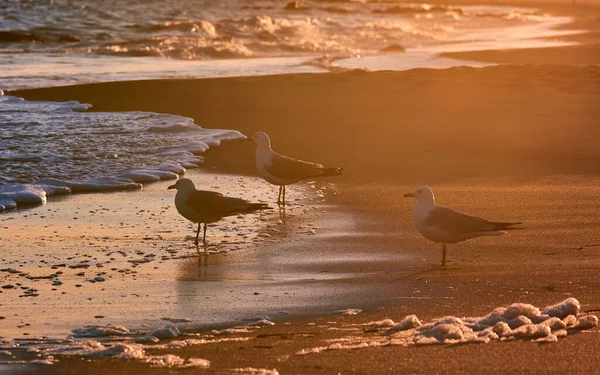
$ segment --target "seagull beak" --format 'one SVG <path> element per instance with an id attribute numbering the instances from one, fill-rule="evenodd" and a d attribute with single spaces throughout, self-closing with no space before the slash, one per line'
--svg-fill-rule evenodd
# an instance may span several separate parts
<path id="1" fill-rule="evenodd" d="M 250 142 L 254 141 L 254 137 L 248 137 L 246 140 L 246 142 Z"/>
<path id="2" fill-rule="evenodd" d="M 168 189 L 176 189 L 176 185 L 172 185 L 168 186 L 167 190 Z"/>
<path id="3" fill-rule="evenodd" d="M 415 196 L 411 193 L 406 193 L 405 195 L 404 193 L 404 198 L 413 197 Z"/>

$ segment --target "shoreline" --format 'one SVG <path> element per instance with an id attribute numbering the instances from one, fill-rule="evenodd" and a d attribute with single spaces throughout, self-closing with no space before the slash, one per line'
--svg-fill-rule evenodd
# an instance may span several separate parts
<path id="1" fill-rule="evenodd" d="M 203 128 L 232 128 L 249 136 L 259 130 L 265 130 L 279 138 L 276 148 L 284 149 L 293 156 L 303 157 L 304 144 L 296 144 L 286 134 L 288 128 L 305 130 L 301 140 L 313 142 L 312 157 L 326 164 L 350 164 L 364 170 L 362 174 L 346 173 L 336 181 L 367 183 L 374 178 L 414 184 L 427 177 L 443 183 L 461 177 L 502 178 L 510 167 L 512 177 L 542 177 L 549 174 L 600 173 L 600 169 L 590 167 L 595 157 L 595 143 L 584 134 L 586 124 L 570 129 L 568 119 L 557 119 L 560 124 L 546 123 L 551 117 L 542 108 L 546 87 L 535 87 L 541 85 L 560 87 L 560 92 L 550 92 L 548 100 L 559 103 L 565 97 L 576 97 L 594 93 L 598 67 L 561 66 L 557 65 L 529 66 L 496 66 L 481 68 L 458 67 L 440 70 L 418 69 L 407 71 L 357 72 L 310 74 L 293 74 L 253 77 L 172 80 L 149 80 L 101 83 L 14 91 L 9 93 L 29 100 L 78 101 L 93 104 L 92 111 L 152 111 L 190 117 Z M 254 174 L 253 144 L 225 144 L 204 153 L 206 161 L 200 168 L 224 168 L 237 174 Z M 387 148 L 396 148 L 403 159 L 417 154 L 428 167 L 418 169 L 384 156 Z M 335 98 L 345 105 L 362 104 L 346 113 L 334 108 L 337 118 L 327 113 L 327 107 Z M 460 121 L 460 106 L 464 101 L 473 105 L 475 120 Z M 320 143 L 327 144 L 347 137 L 350 143 L 341 143 L 335 155 L 314 140 L 312 136 L 322 137 Z M 324 103 L 308 99 L 315 87 L 323 86 Z M 495 134 L 487 136 L 477 127 L 486 121 L 492 121 L 486 126 L 499 128 Z M 575 105 L 582 115 L 594 108 L 589 99 Z M 510 113 L 520 108 L 526 112 L 533 107 L 532 119 L 524 119 Z M 443 160 L 440 156 L 455 149 L 462 150 L 451 160 Z M 369 129 L 368 123 L 373 116 L 380 117 L 383 124 Z M 431 90 L 439 90 L 439 96 L 431 100 L 421 100 Z M 496 100 L 506 91 L 514 91 L 515 97 L 508 100 Z M 373 153 L 370 158 L 364 158 L 354 150 L 364 150 Z M 550 129 L 556 131 L 556 135 L 538 139 L 538 134 L 548 133 Z M 384 172 L 401 166 L 402 176 Z M 428 138 L 429 133 L 447 135 L 449 139 Z M 378 98 L 359 99 L 359 90 Z M 495 170 L 486 169 L 486 161 L 495 161 Z M 577 140 L 580 144 L 561 142 L 564 137 Z M 311 111 L 308 125 L 304 120 L 306 110 Z M 396 133 L 398 137 L 386 138 L 387 131 Z M 487 119 L 488 111 L 497 114 L 496 118 Z M 260 99 L 247 97 L 251 94 L 261 95 Z M 426 113 L 434 105 L 438 112 Z M 555 80 L 546 79 L 549 74 L 555 75 Z M 327 126 L 335 118 L 336 126 Z M 164 97 L 178 97 L 167 102 Z M 285 106 L 304 102 L 301 106 Z M 383 164 L 374 166 L 375 159 Z M 453 116 L 446 121 L 445 114 Z"/>
<path id="2" fill-rule="evenodd" d="M 205 128 L 235 129 L 249 136 L 260 129 L 272 135 L 274 149 L 287 155 L 344 168 L 343 176 L 292 187 L 292 207 L 262 215 L 228 219 L 208 229 L 216 247 L 207 255 L 197 255 L 190 243 L 195 228 L 175 213 L 165 181 L 153 183 L 141 193 L 79 194 L 66 198 L 68 202 L 0 213 L 0 241 L 3 246 L 2 264 L 19 272 L 0 271 L 0 286 L 11 282 L 23 290 L 1 289 L 1 339 L 65 332 L 86 325 L 123 324 L 139 333 L 162 328 L 172 320 L 182 333 L 144 348 L 141 354 L 104 358 L 57 355 L 53 365 L 14 365 L 0 369 L 17 374 L 95 374 L 162 373 L 189 365 L 210 374 L 309 374 L 480 373 L 503 374 L 519 372 L 589 373 L 600 367 L 600 357 L 586 355 L 600 348 L 600 329 L 573 331 L 552 344 L 510 339 L 478 345 L 387 345 L 370 322 L 401 318 L 415 313 L 423 323 L 445 316 L 481 317 L 498 307 L 520 302 L 542 307 L 576 297 L 583 313 L 597 313 L 600 302 L 597 277 L 600 213 L 600 133 L 593 119 L 600 118 L 600 56 L 596 7 L 541 6 L 544 10 L 575 14 L 594 10 L 564 28 L 586 28 L 589 33 L 565 38 L 583 44 L 575 46 L 501 51 L 481 51 L 441 54 L 453 58 L 526 65 L 396 71 L 291 74 L 200 79 L 172 79 L 111 82 L 6 92 L 32 100 L 91 102 L 93 111 L 144 111 L 182 115 Z M 449 269 L 439 268 L 440 247 L 425 240 L 415 231 L 410 202 L 403 194 L 424 183 L 433 187 L 439 203 L 492 220 L 523 221 L 524 229 L 501 237 L 481 238 L 449 246 Z M 226 142 L 202 154 L 205 163 L 187 173 L 207 189 L 272 203 L 277 189 L 256 177 L 252 143 Z M 108 340 L 91 338 L 128 352 L 136 338 Z M 46 358 L 42 353 L 15 350 L 15 360 Z M 259 328 L 245 329 L 249 321 L 269 318 Z M 0 364 L 8 356 L 0 348 Z"/>
<path id="3" fill-rule="evenodd" d="M 2 296 L 10 299 L 2 303 L 2 339 L 38 337 L 63 338 L 73 329 L 89 325 L 122 325 L 132 330 L 156 329 L 168 323 L 163 318 L 189 320 L 188 329 L 225 327 L 260 314 L 283 317 L 307 315 L 306 308 L 281 291 L 289 288 L 307 306 L 318 306 L 314 296 L 305 293 L 306 285 L 322 283 L 323 293 L 327 293 L 327 282 L 347 279 L 351 275 L 332 268 L 329 274 L 319 270 L 319 266 L 304 259 L 294 262 L 289 242 L 305 241 L 306 245 L 293 245 L 310 252 L 311 244 L 327 241 L 331 225 L 341 231 L 334 223 L 335 216 L 321 211 L 328 208 L 317 195 L 327 192 L 327 187 L 309 186 L 291 187 L 290 195 L 294 205 L 283 213 L 273 210 L 260 214 L 227 219 L 208 228 L 209 247 L 198 251 L 192 244 L 195 226 L 179 216 L 172 206 L 173 192 L 167 190 L 168 181 L 154 183 L 140 192 L 117 192 L 102 194 L 77 194 L 58 205 L 39 206 L 11 211 L 0 215 L 0 233 L 3 249 L 0 285 L 17 285 L 15 289 L 2 288 Z M 185 176 L 199 182 L 199 186 L 254 200 L 267 184 L 256 178 L 245 178 L 241 187 L 238 175 L 224 175 L 190 170 Z M 270 263 L 261 265 L 259 251 L 266 247 L 271 250 Z M 341 294 L 330 301 L 331 305 L 343 303 L 345 297 Z M 197 312 L 193 306 L 204 299 L 209 302 Z M 75 315 L 69 310 L 72 305 L 79 306 Z M 32 250 L 40 256 L 30 258 Z M 269 299 L 264 305 L 255 301 Z M 39 314 L 38 306 L 43 306 L 43 314 Z"/>
<path id="4" fill-rule="evenodd" d="M 507 373 L 514 369 L 583 373 L 600 364 L 596 358 L 580 362 L 577 352 L 600 345 L 597 329 L 546 345 L 517 341 L 483 345 L 367 348 L 355 351 L 326 351 L 299 358 L 294 351 L 322 345 L 325 339 L 341 339 L 352 324 L 386 318 L 398 319 L 413 313 L 426 320 L 446 315 L 477 316 L 518 301 L 542 307 L 574 296 L 581 302 L 583 312 L 600 306 L 596 273 L 600 255 L 590 244 L 598 243 L 600 177 L 598 145 L 600 135 L 591 119 L 600 117 L 598 103 L 600 72 L 597 68 L 573 66 L 497 66 L 479 69 L 461 68 L 392 72 L 292 75 L 195 80 L 167 80 L 107 83 L 18 92 L 27 99 L 76 100 L 93 104 L 95 110 L 149 110 L 189 116 L 203 127 L 236 129 L 250 136 L 256 130 L 266 131 L 272 136 L 274 149 L 288 155 L 344 167 L 344 174 L 323 182 L 334 184 L 338 192 L 326 199 L 350 214 L 356 227 L 313 248 L 312 242 L 291 242 L 288 246 L 310 246 L 317 269 L 335 269 L 338 273 L 368 271 L 357 287 L 369 282 L 380 291 L 375 304 L 346 306 L 366 310 L 356 317 L 286 320 L 253 333 L 251 344 L 219 343 L 213 346 L 163 351 L 187 358 L 207 358 L 213 362 L 207 373 L 221 373 L 225 367 L 261 367 L 291 373 L 298 367 L 305 373 L 395 373 L 398 368 L 417 373 L 446 369 L 448 373 L 460 373 L 475 368 L 492 373 Z M 450 269 L 439 269 L 440 249 L 417 234 L 410 214 L 412 203 L 401 195 L 424 182 L 434 188 L 440 203 L 488 219 L 523 221 L 526 229 L 500 237 L 475 239 L 449 248 Z M 253 145 L 240 142 L 208 150 L 201 170 L 254 176 Z M 113 359 L 96 361 L 61 358 L 61 363 L 38 370 L 53 374 L 143 371 L 160 372 L 147 364 Z M 277 258 L 279 250 L 267 247 L 257 250 L 267 263 Z M 266 201 L 274 199 L 275 189 L 268 187 L 260 193 Z M 401 361 L 412 358 L 436 358 L 428 363 Z M 382 263 L 368 261 L 375 251 Z M 548 360 L 560 352 L 560 362 Z M 513 357 L 515 350 L 529 355 Z M 340 261 L 334 268 L 329 258 Z"/>

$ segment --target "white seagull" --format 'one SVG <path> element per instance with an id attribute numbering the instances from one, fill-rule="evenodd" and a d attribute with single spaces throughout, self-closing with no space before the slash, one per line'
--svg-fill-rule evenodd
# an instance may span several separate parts
<path id="1" fill-rule="evenodd" d="M 320 164 L 299 160 L 278 154 L 272 150 L 270 138 L 266 133 L 259 131 L 254 134 L 248 141 L 254 140 L 257 146 L 256 151 L 256 165 L 259 175 L 272 184 L 279 186 L 279 193 L 277 203 L 285 205 L 285 186 L 316 177 L 322 177 L 338 175 L 342 173 L 342 168 L 338 167 L 327 168 Z"/>
<path id="2" fill-rule="evenodd" d="M 223 196 L 221 193 L 210 191 L 197 190 L 193 182 L 190 179 L 184 178 L 179 180 L 173 185 L 169 186 L 168 189 L 177 189 L 177 193 L 175 197 L 175 205 L 178 211 L 182 216 L 191 221 L 198 224 L 195 242 L 197 246 L 201 224 L 204 224 L 204 228 L 203 243 L 206 244 L 206 235 L 207 223 L 212 223 L 217 222 L 225 217 L 235 215 L 254 212 L 259 210 L 270 209 L 266 203 L 251 203 L 243 199 Z"/>
<path id="3" fill-rule="evenodd" d="M 522 223 L 518 222 L 492 222 L 485 219 L 468 215 L 436 204 L 433 192 L 428 186 L 421 186 L 416 188 L 413 192 L 405 194 L 404 197 L 415 197 L 417 200 L 413 207 L 413 215 L 414 221 L 418 230 L 425 238 L 438 243 L 442 243 L 442 266 L 445 268 L 447 244 L 459 243 L 460 242 L 482 236 L 497 236 L 504 235 L 506 230 L 521 229 L 511 227 Z"/>

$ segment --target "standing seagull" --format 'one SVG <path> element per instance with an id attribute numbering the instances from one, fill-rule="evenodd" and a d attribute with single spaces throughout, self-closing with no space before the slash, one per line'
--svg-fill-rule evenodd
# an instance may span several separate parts
<path id="1" fill-rule="evenodd" d="M 267 181 L 272 184 L 279 186 L 279 193 L 277 203 L 285 205 L 285 186 L 316 177 L 322 177 L 338 175 L 342 173 L 342 168 L 338 167 L 327 168 L 320 164 L 295 159 L 278 154 L 272 150 L 269 136 L 265 133 L 260 131 L 247 140 L 253 140 L 257 143 L 256 156 L 256 166 L 259 174 Z"/>
<path id="2" fill-rule="evenodd" d="M 442 266 L 445 268 L 447 243 L 457 243 L 474 238 L 484 236 L 497 236 L 504 235 L 506 230 L 520 229 L 511 227 L 522 223 L 517 222 L 492 222 L 481 218 L 468 215 L 436 204 L 433 192 L 428 186 L 421 186 L 416 188 L 413 192 L 405 194 L 404 197 L 415 197 L 417 200 L 413 207 L 413 217 L 418 231 L 426 238 L 435 242 L 442 243 Z"/>
<path id="3" fill-rule="evenodd" d="M 223 217 L 247 213 L 251 213 L 259 210 L 270 209 L 266 203 L 251 203 L 243 199 L 224 196 L 218 192 L 198 190 L 190 179 L 184 178 L 179 180 L 173 185 L 169 186 L 168 189 L 177 189 L 177 193 L 175 197 L 175 205 L 178 211 L 182 216 L 191 221 L 198 224 L 195 242 L 197 246 L 201 224 L 204 223 L 204 228 L 203 243 L 206 244 L 206 235 L 207 223 L 212 223 L 220 221 Z"/>

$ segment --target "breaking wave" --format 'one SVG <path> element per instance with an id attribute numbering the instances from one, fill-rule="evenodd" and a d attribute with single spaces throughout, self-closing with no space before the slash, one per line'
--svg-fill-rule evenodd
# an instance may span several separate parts
<path id="1" fill-rule="evenodd" d="M 11 96 L 0 96 L 0 161 L 5 172 L 0 177 L 0 211 L 21 205 L 46 203 L 48 196 L 73 193 L 139 189 L 143 183 L 176 178 L 190 168 L 196 168 L 203 160 L 200 154 L 223 141 L 244 138 L 242 134 L 233 130 L 204 129 L 195 124 L 192 119 L 174 115 L 143 112 L 85 112 L 91 106 L 74 101 L 61 103 L 27 101 Z M 41 153 L 39 144 L 44 143 Z"/>
<path id="2" fill-rule="evenodd" d="M 543 22 L 550 17 L 532 9 L 491 6 L 463 6 L 416 4 L 400 4 L 390 1 L 357 2 L 353 1 L 291 1 L 287 3 L 264 1 L 245 2 L 232 0 L 217 2 L 205 0 L 193 0 L 183 4 L 152 0 L 138 4 L 129 2 L 109 1 L 108 6 L 89 0 L 82 0 L 80 7 L 70 3 L 33 1 L 36 6 L 22 7 L 19 2 L 0 2 L 0 12 L 5 15 L 0 21 L 0 44 L 6 53 L 46 52 L 75 54 L 89 56 L 107 55 L 126 57 L 158 57 L 185 60 L 230 59 L 315 54 L 353 54 L 376 53 L 388 45 L 396 44 L 408 47 L 432 43 L 447 42 L 465 31 L 501 27 L 508 24 L 524 25 Z M 68 24 L 61 21 L 67 17 L 74 20 Z"/>

